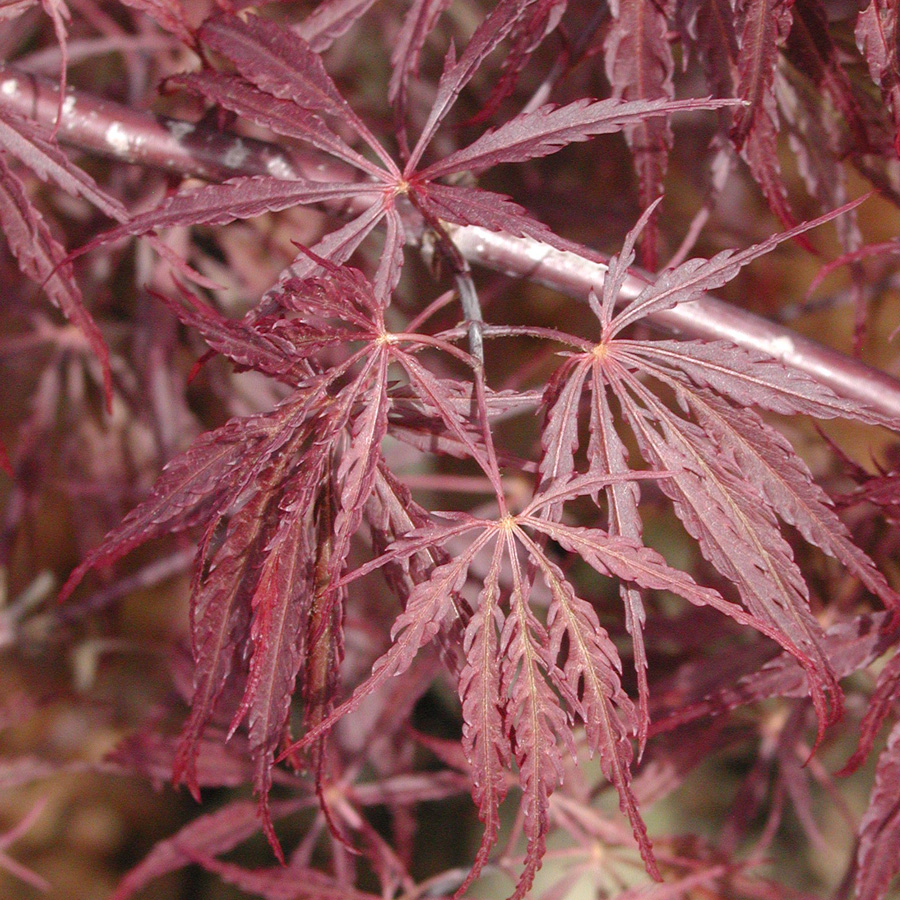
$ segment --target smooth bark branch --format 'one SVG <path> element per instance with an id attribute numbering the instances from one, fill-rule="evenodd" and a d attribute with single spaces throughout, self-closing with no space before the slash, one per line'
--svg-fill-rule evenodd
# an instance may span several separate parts
<path id="1" fill-rule="evenodd" d="M 312 153 L 285 152 L 273 144 L 220 132 L 205 126 L 160 117 L 69 89 L 58 133 L 61 142 L 118 160 L 215 181 L 238 175 L 263 175 L 333 180 L 354 177 L 345 166 Z M 900 380 L 844 354 L 799 335 L 782 326 L 706 295 L 698 300 L 651 316 L 654 323 L 689 338 L 728 340 L 742 347 L 760 350 L 811 376 L 845 398 L 856 400 L 900 424 Z M 558 251 L 538 242 L 480 228 L 447 225 L 448 230 L 464 258 L 474 264 L 537 281 L 576 298 L 585 299 L 590 288 L 600 289 L 607 269 L 592 250 L 583 255 Z M 58 110 L 57 86 L 52 81 L 0 67 L 0 106 L 52 126 Z M 634 298 L 648 282 L 637 270 L 623 284 L 622 300 Z M 421 228 L 408 230 L 415 241 L 420 238 Z"/>

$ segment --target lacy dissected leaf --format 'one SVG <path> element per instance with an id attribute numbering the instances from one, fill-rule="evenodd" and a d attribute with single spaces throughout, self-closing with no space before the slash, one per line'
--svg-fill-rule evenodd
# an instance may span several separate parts
<path id="1" fill-rule="evenodd" d="M 706 388 L 740 406 L 754 406 L 785 414 L 804 414 L 823 419 L 842 417 L 874 424 L 889 425 L 889 420 L 861 406 L 858 402 L 842 398 L 807 374 L 787 366 L 780 361 L 762 352 L 738 347 L 727 342 L 663 341 L 649 342 L 616 341 L 614 353 L 619 360 L 631 362 L 669 382 L 676 378 L 682 386 L 690 383 Z"/>
<path id="2" fill-rule="evenodd" d="M 592 365 L 590 431 L 588 454 L 591 468 L 602 474 L 623 474 L 629 471 L 627 451 L 615 428 L 613 416 L 598 368 Z M 638 692 L 638 716 L 636 733 L 640 755 L 646 743 L 649 725 L 649 687 L 647 679 L 647 659 L 643 636 L 646 614 L 640 591 L 624 582 L 620 587 L 620 595 L 625 607 L 625 626 L 631 637 Z M 638 508 L 640 493 L 638 485 L 631 480 L 611 485 L 605 490 L 608 507 L 608 528 L 611 535 L 621 535 L 636 541 L 642 540 L 642 524 Z"/>
<path id="3" fill-rule="evenodd" d="M 363 510 L 373 487 L 378 465 L 381 461 L 381 443 L 387 431 L 387 416 L 388 408 L 387 379 L 388 355 L 382 351 L 372 360 L 371 372 L 362 374 L 356 383 L 360 389 L 353 401 L 362 405 L 362 412 L 354 418 L 348 430 L 347 442 L 336 473 L 338 507 L 334 522 L 333 564 L 330 573 L 337 581 L 349 550 L 350 540 L 362 520 Z"/>
<path id="4" fill-rule="evenodd" d="M 262 90 L 280 99 L 288 100 L 309 111 L 337 117 L 351 124 L 360 136 L 389 169 L 396 172 L 396 168 L 379 143 L 343 97 L 326 71 L 319 55 L 298 35 L 276 23 L 254 16 L 248 16 L 246 20 L 224 15 L 207 19 L 197 33 L 203 42 L 232 61 L 242 76 Z"/>
<path id="5" fill-rule="evenodd" d="M 182 728 L 172 767 L 174 784 L 184 783 L 199 800 L 198 758 L 204 731 L 214 713 L 227 681 L 234 671 L 236 649 L 247 641 L 250 622 L 249 605 L 254 575 L 263 557 L 263 547 L 273 524 L 262 516 L 269 498 L 258 493 L 229 523 L 227 531 L 207 576 L 202 578 L 202 569 L 198 569 L 194 579 L 191 610 L 191 645 L 195 665 L 190 712 Z M 195 565 L 202 566 L 205 561 L 207 547 L 203 544 Z"/>
<path id="6" fill-rule="evenodd" d="M 736 10 L 740 21 L 737 89 L 736 96 L 747 104 L 735 110 L 731 132 L 732 141 L 747 162 L 755 179 L 760 186 L 771 208 L 786 227 L 795 223 L 787 198 L 787 191 L 781 175 L 777 155 L 777 138 L 778 126 L 773 89 L 779 50 L 786 40 L 792 21 L 790 0 L 740 0 Z"/>
<path id="7" fill-rule="evenodd" d="M 443 12 L 450 6 L 451 0 L 414 0 L 404 17 L 403 24 L 398 35 L 391 54 L 392 71 L 388 87 L 388 99 L 395 105 L 395 121 L 404 122 L 407 107 L 407 93 L 410 80 L 418 75 L 420 56 L 425 43 Z"/>
<path id="8" fill-rule="evenodd" d="M 617 384 L 615 389 L 644 457 L 656 467 L 673 473 L 671 478 L 660 480 L 660 489 L 674 501 L 675 511 L 708 560 L 737 587 L 743 602 L 756 620 L 767 624 L 783 647 L 796 656 L 808 671 L 812 698 L 819 717 L 820 731 L 840 714 L 841 694 L 834 674 L 821 646 L 821 629 L 809 610 L 808 588 L 770 508 L 759 502 L 759 494 L 702 429 L 672 414 L 632 376 L 624 376 L 628 386 Z"/>
<path id="9" fill-rule="evenodd" d="M 176 315 L 183 323 L 196 329 L 213 350 L 224 355 L 241 368 L 257 370 L 291 385 L 296 385 L 311 374 L 308 364 L 308 354 L 341 341 L 345 333 L 338 329 L 291 329 L 278 327 L 283 320 L 279 319 L 272 322 L 258 320 L 251 326 L 247 322 L 228 319 L 199 298 L 186 291 L 181 291 L 182 303 L 161 295 L 157 295 Z"/>
<path id="10" fill-rule="evenodd" d="M 670 100 L 674 95 L 672 79 L 674 64 L 668 34 L 674 3 L 654 0 L 615 0 L 611 5 L 613 22 L 605 41 L 606 72 L 615 96 L 632 101 L 649 101 Z M 639 198 L 641 209 L 646 208 L 661 195 L 673 135 L 667 119 L 649 118 L 625 125 L 625 135 L 632 152 L 639 182 Z M 656 224 L 651 220 L 642 234 L 642 257 L 645 267 L 651 270 L 656 268 Z"/>
<path id="11" fill-rule="evenodd" d="M 289 749 L 294 750 L 302 749 L 329 731 L 340 718 L 357 708 L 363 699 L 379 688 L 386 680 L 407 670 L 420 650 L 434 639 L 444 621 L 454 610 L 453 596 L 463 585 L 472 559 L 484 541 L 447 563 L 436 567 L 427 580 L 417 584 L 409 598 L 404 612 L 396 619 L 392 628 L 392 646 L 374 665 L 370 677 L 362 684 L 324 720 Z M 402 541 L 404 552 L 410 554 L 427 549 L 433 545 L 440 547 L 451 536 L 471 530 L 475 525 L 468 523 L 451 529 L 429 529 L 424 539 Z M 382 562 L 386 563 L 400 555 L 395 545 Z"/>
<path id="12" fill-rule="evenodd" d="M 696 298 L 704 292 L 717 289 L 734 278 L 743 267 L 785 241 L 796 237 L 857 207 L 864 200 L 860 199 L 832 211 L 816 219 L 806 222 L 741 251 L 724 250 L 710 259 L 690 259 L 673 269 L 664 271 L 633 300 L 622 308 L 605 332 L 605 338 L 610 339 L 630 324 L 650 314 Z"/>
<path id="13" fill-rule="evenodd" d="M 564 741 L 574 756 L 574 744 L 566 718 L 543 672 L 554 667 L 555 661 L 550 657 L 549 637 L 528 605 L 528 584 L 521 569 L 512 535 L 508 532 L 497 539 L 506 543 L 514 581 L 509 603 L 510 609 L 500 636 L 500 664 L 501 692 L 506 698 L 505 730 L 518 766 L 522 797 L 523 829 L 527 842 L 524 865 L 511 900 L 521 900 L 530 890 L 544 854 L 549 826 L 549 797 L 564 776 L 559 742 Z"/>
<path id="14" fill-rule="evenodd" d="M 252 320 L 272 310 L 278 303 L 277 298 L 284 290 L 287 283 L 294 279 L 302 280 L 311 277 L 320 271 L 320 263 L 316 261 L 323 259 L 337 265 L 344 264 L 365 239 L 385 216 L 385 203 L 373 203 L 363 212 L 344 225 L 326 235 L 308 250 L 304 248 L 300 250 L 295 258 L 280 274 L 276 282 L 266 293 L 258 305 L 249 311 L 246 318 Z"/>
<path id="15" fill-rule="evenodd" d="M 771 102 L 771 91 L 776 69 L 779 49 L 786 39 L 792 23 L 792 3 L 787 0 L 740 0 L 736 9 L 740 22 L 737 94 L 747 105 L 736 109 L 733 119 L 732 137 L 738 147 L 742 146 L 760 114 L 765 114 L 765 106 Z"/>
<path id="16" fill-rule="evenodd" d="M 859 845 L 857 853 L 856 896 L 859 900 L 880 900 L 885 897 L 891 880 L 900 870 L 900 809 L 897 802 L 897 786 L 900 781 L 900 723 L 896 723 L 891 732 L 885 749 L 879 757 L 875 775 L 875 784 L 869 802 L 869 806 L 860 823 L 859 830 Z"/>
<path id="17" fill-rule="evenodd" d="M 553 690 L 559 690 L 567 710 L 585 720 L 590 748 L 600 753 L 603 770 L 617 790 L 651 874 L 658 875 L 646 831 L 630 788 L 631 748 L 627 737 L 634 728 L 634 708 L 620 687 L 618 655 L 591 606 L 578 596 L 528 531 L 547 536 L 580 555 L 597 572 L 643 586 L 676 591 L 693 602 L 731 610 L 744 624 L 755 621 L 710 589 L 697 586 L 688 576 L 668 567 L 662 557 L 634 540 L 593 529 L 569 526 L 535 517 L 543 508 L 596 491 L 635 476 L 628 473 L 577 478 L 538 495 L 521 514 L 498 521 L 480 520 L 464 514 L 444 514 L 449 521 L 417 528 L 392 543 L 383 555 L 353 574 L 357 575 L 466 538 L 468 544 L 412 589 L 405 609 L 392 628 L 394 644 L 373 666 L 372 674 L 332 714 L 293 746 L 295 750 L 314 742 L 390 677 L 406 670 L 418 652 L 458 610 L 452 597 L 463 587 L 472 560 L 493 542 L 492 559 L 478 602 L 463 636 L 465 660 L 458 681 L 464 713 L 464 746 L 475 784 L 474 796 L 485 825 L 484 837 L 466 886 L 478 875 L 496 838 L 498 807 L 508 788 L 504 770 L 514 756 L 519 770 L 527 848 L 525 864 L 516 886 L 516 896 L 524 897 L 540 864 L 549 823 L 547 801 L 562 776 L 561 746 L 572 748 L 565 712 Z M 519 560 L 522 550 L 544 577 L 552 599 L 546 627 L 537 619 L 529 601 L 532 588 Z M 501 571 L 512 574 L 509 587 L 500 587 Z M 564 642 L 568 648 L 565 661 L 558 662 Z"/>
<path id="18" fill-rule="evenodd" d="M 708 88 L 714 96 L 728 97 L 733 95 L 738 53 L 738 43 L 732 4 L 727 0 L 684 0 L 676 8 L 676 21 L 688 49 L 696 53 L 702 63 Z"/>
<path id="19" fill-rule="evenodd" d="M 487 132 L 467 147 L 450 154 L 417 174 L 417 178 L 432 179 L 463 171 L 478 173 L 501 163 L 521 162 L 549 155 L 574 142 L 584 141 L 596 135 L 619 131 L 648 120 L 662 118 L 679 111 L 714 109 L 732 105 L 735 101 L 704 99 L 677 101 L 653 98 L 627 101 L 619 99 L 595 100 L 583 99 L 561 107 L 549 103 L 531 112 L 523 113 L 500 126 Z"/>
<path id="20" fill-rule="evenodd" d="M 848 195 L 847 174 L 842 160 L 847 139 L 836 116 L 828 109 L 824 109 L 819 88 L 810 85 L 788 67 L 777 86 L 777 95 L 784 128 L 797 161 L 798 169 L 810 195 L 816 198 L 823 208 L 834 208 L 846 203 Z M 836 229 L 843 248 L 849 253 L 859 249 L 863 239 L 854 212 L 837 220 Z M 854 267 L 854 273 L 860 272 L 859 267 Z"/>
<path id="21" fill-rule="evenodd" d="M 50 134 L 36 121 L 22 117 L 11 111 L 0 108 L 0 146 L 14 156 L 43 181 L 52 182 L 73 196 L 83 197 L 111 218 L 123 222 L 127 217 L 127 212 L 121 203 L 101 190 L 90 176 L 71 162 L 51 138 Z"/>
<path id="22" fill-rule="evenodd" d="M 632 748 L 629 737 L 637 728 L 634 707 L 620 685 L 621 663 L 616 648 L 605 629 L 601 626 L 595 610 L 589 603 L 577 596 L 558 568 L 537 557 L 537 562 L 553 597 L 547 615 L 547 627 L 550 644 L 550 658 L 559 658 L 564 639 L 567 643 L 566 660 L 561 666 L 562 678 L 556 680 L 570 704 L 582 718 L 591 751 L 599 753 L 603 774 L 618 793 L 620 808 L 629 820 L 648 871 L 656 880 L 661 880 L 644 823 L 631 787 Z"/>
<path id="23" fill-rule="evenodd" d="M 405 169 L 405 174 L 409 176 L 414 171 L 439 126 L 465 87 L 485 60 L 516 25 L 537 0 L 500 0 L 479 25 L 460 57 L 456 59 L 452 46 L 448 53 L 431 110 Z"/>
<path id="24" fill-rule="evenodd" d="M 542 452 L 539 468 L 542 486 L 546 487 L 559 480 L 568 481 L 575 471 L 575 455 L 579 441 L 578 420 L 584 385 L 590 371 L 590 361 L 573 358 L 558 369 L 544 394 L 542 401 L 546 410 L 544 425 L 541 436 Z M 550 518 L 558 519 L 562 507 L 560 502 L 549 508 L 547 513 Z"/>
<path id="25" fill-rule="evenodd" d="M 888 0 L 871 0 L 858 14 L 855 33 L 857 44 L 868 65 L 872 79 L 879 87 L 893 114 L 895 123 L 898 127 L 895 148 L 900 147 L 900 49 L 897 42 L 898 24 L 896 5 Z"/>
<path id="26" fill-rule="evenodd" d="M 129 235 L 142 234 L 158 228 L 201 224 L 220 225 L 239 219 L 250 218 L 300 205 L 359 197 L 368 198 L 374 203 L 383 192 L 372 185 L 350 185 L 343 183 L 326 183 L 261 176 L 232 178 L 225 182 L 175 194 L 165 200 L 155 209 L 133 217 L 126 223 L 102 236 L 105 243 Z"/>
<path id="27" fill-rule="evenodd" d="M 285 403 L 274 412 L 230 421 L 220 428 L 200 436 L 189 449 L 166 465 L 147 499 L 134 509 L 75 570 L 61 591 L 61 598 L 66 599 L 91 568 L 109 565 L 140 544 L 166 534 L 184 530 L 211 518 L 222 515 L 291 435 L 297 423 L 295 417 L 302 419 L 305 410 L 294 401 Z"/>
<path id="28" fill-rule="evenodd" d="M 472 118 L 471 123 L 487 121 L 499 108 L 503 101 L 512 94 L 519 76 L 538 47 L 559 25 L 568 5 L 567 0 L 538 0 L 529 9 L 513 33 L 510 47 L 505 56 L 499 73 L 488 97 L 477 114 Z"/>
<path id="29" fill-rule="evenodd" d="M 459 225 L 477 225 L 496 232 L 505 232 L 518 237 L 527 236 L 563 250 L 570 250 L 573 244 L 558 237 L 549 228 L 530 216 L 524 209 L 506 196 L 482 189 L 471 188 L 457 185 L 446 185 L 433 183 L 417 186 L 415 198 L 417 205 L 427 216 Z"/>
<path id="30" fill-rule="evenodd" d="M 827 12 L 820 0 L 795 0 L 792 10 L 792 24 L 786 45 L 787 56 L 819 90 L 827 94 L 849 132 L 857 148 L 864 148 L 869 144 L 865 116 L 848 75 L 842 66 L 838 49 L 828 30 Z"/>
<path id="31" fill-rule="evenodd" d="M 258 796 L 264 828 L 272 846 L 278 847 L 269 813 L 268 800 L 275 752 L 287 722 L 295 682 L 302 663 L 304 646 L 304 627 L 311 602 L 312 587 L 313 549 L 310 534 L 314 497 L 318 490 L 323 464 L 311 465 L 308 460 L 295 479 L 299 485 L 289 483 L 276 507 L 277 526 L 263 547 L 264 554 L 250 603 L 252 614 L 249 635 L 253 648 L 244 694 L 230 728 L 233 733 L 243 718 L 247 716 L 250 751 L 255 763 L 254 789 Z"/>
<path id="32" fill-rule="evenodd" d="M 797 528 L 806 540 L 840 561 L 889 607 L 896 607 L 899 599 L 866 553 L 855 545 L 847 528 L 835 513 L 830 498 L 813 480 L 812 475 L 787 441 L 751 410 L 736 410 L 715 396 L 703 391 L 699 392 L 680 389 L 679 394 L 691 408 L 704 431 L 714 439 L 720 451 L 731 455 L 736 469 L 742 472 L 761 492 L 767 504 L 786 522 Z"/>
<path id="33" fill-rule="evenodd" d="M 459 677 L 458 689 L 462 704 L 463 724 L 462 744 L 472 777 L 472 796 L 484 827 L 483 837 L 469 874 L 457 894 L 463 895 L 480 874 L 496 841 L 500 826 L 499 806 L 507 793 L 507 771 L 510 761 L 510 749 L 504 733 L 505 702 L 501 694 L 500 667 L 496 664 L 500 654 L 499 635 L 505 621 L 499 605 L 500 597 L 499 578 L 503 547 L 498 543 L 495 547 L 491 565 L 479 598 L 477 615 L 473 616 L 466 629 L 463 646 L 465 662 Z"/>
<path id="34" fill-rule="evenodd" d="M 697 689 L 686 693 L 683 681 L 679 681 L 677 689 L 677 710 L 661 701 L 651 729 L 651 734 L 660 734 L 702 719 L 719 715 L 744 705 L 775 697 L 800 698 L 807 694 L 807 686 L 804 671 L 793 655 L 782 653 L 755 671 L 728 685 L 711 685 L 694 678 Z M 889 649 L 897 638 L 893 613 L 863 614 L 830 627 L 824 634 L 823 647 L 839 679 L 869 666 Z M 754 657 L 751 661 L 751 669 L 759 665 L 755 650 L 749 648 Z M 665 697 L 664 687 L 654 695 Z M 742 667 L 735 664 L 734 669 L 740 673 Z"/>
<path id="35" fill-rule="evenodd" d="M 293 677 L 290 648 L 285 649 L 288 616 L 303 615 L 292 586 L 300 554 L 297 516 L 283 515 L 284 485 L 297 464 L 295 456 L 307 437 L 302 428 L 287 434 L 271 463 L 255 478 L 255 493 L 231 518 L 220 546 L 210 553 L 209 545 L 219 521 L 211 519 L 198 553 L 191 602 L 191 635 L 195 669 L 191 711 L 183 729 L 173 769 L 175 783 L 182 781 L 196 794 L 196 762 L 200 738 L 232 671 L 236 651 L 252 641 L 254 651 L 242 702 L 235 719 L 251 712 L 250 749 L 256 765 L 256 783 L 267 832 L 276 847 L 266 805 L 274 746 L 270 731 L 283 728 Z M 280 694 L 275 687 L 279 675 L 291 682 Z M 277 715 L 282 714 L 276 726 L 260 723 L 260 719 Z M 281 655 L 274 663 L 269 654 L 277 648 Z"/>
<path id="36" fill-rule="evenodd" d="M 900 655 L 895 653 L 878 675 L 876 686 L 870 697 L 864 714 L 859 726 L 859 741 L 858 746 L 839 774 L 850 774 L 863 764 L 871 751 L 878 733 L 888 716 L 894 710 L 900 687 Z"/>
<path id="37" fill-rule="evenodd" d="M 284 136 L 300 140 L 370 175 L 381 177 L 383 172 L 351 147 L 330 128 L 321 116 L 286 99 L 280 99 L 254 86 L 238 76 L 230 76 L 215 72 L 200 72 L 174 76 L 167 80 L 167 85 L 183 87 L 245 118 Z"/>
<path id="38" fill-rule="evenodd" d="M 577 554 L 600 574 L 610 576 L 651 589 L 670 591 L 697 605 L 708 605 L 733 617 L 742 624 L 751 624 L 759 628 L 760 623 L 744 613 L 735 604 L 725 601 L 715 590 L 697 585 L 690 576 L 669 566 L 660 554 L 636 541 L 622 536 L 613 536 L 599 529 L 576 526 L 530 517 L 522 519 L 536 530 L 551 537 L 567 550 Z M 659 479 L 661 484 L 671 479 Z"/>

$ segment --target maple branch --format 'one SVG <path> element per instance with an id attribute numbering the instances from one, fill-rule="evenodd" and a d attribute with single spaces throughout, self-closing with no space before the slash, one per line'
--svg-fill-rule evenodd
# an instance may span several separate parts
<path id="1" fill-rule="evenodd" d="M 206 126 L 154 115 L 69 88 L 63 106 L 57 137 L 72 146 L 118 160 L 214 181 L 243 174 L 335 180 L 355 178 L 346 166 L 313 152 L 294 151 L 288 153 L 271 143 L 221 132 Z M 654 324 L 694 339 L 722 340 L 770 354 L 788 366 L 809 374 L 844 398 L 856 400 L 888 418 L 900 420 L 900 382 L 888 374 L 761 317 L 707 295 L 698 300 L 650 316 Z M 590 289 L 600 290 L 608 267 L 595 252 L 585 248 L 584 255 L 560 251 L 534 240 L 474 227 L 445 224 L 462 257 L 468 262 L 541 283 L 581 300 L 586 298 Z M 58 85 L 51 80 L 0 66 L 0 107 L 52 126 L 59 108 Z M 637 296 L 649 279 L 634 269 L 622 286 L 620 297 L 624 302 Z M 407 228 L 412 242 L 420 241 L 422 228 Z"/>

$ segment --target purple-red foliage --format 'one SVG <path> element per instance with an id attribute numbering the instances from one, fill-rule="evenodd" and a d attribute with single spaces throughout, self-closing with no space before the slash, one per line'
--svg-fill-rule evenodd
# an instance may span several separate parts
<path id="1" fill-rule="evenodd" d="M 155 878 L 194 863 L 247 893 L 276 899 L 463 896 L 487 870 L 512 871 L 514 900 L 531 892 L 552 836 L 567 834 L 573 853 L 544 896 L 560 897 L 585 874 L 611 895 L 597 870 L 599 848 L 609 848 L 611 868 L 639 861 L 654 885 L 642 897 L 788 897 L 792 890 L 756 874 L 789 805 L 814 846 L 823 844 L 810 791 L 840 792 L 817 751 L 846 713 L 841 680 L 892 653 L 876 677 L 845 772 L 862 765 L 889 722 L 851 872 L 859 900 L 881 900 L 900 868 L 898 693 L 896 547 L 898 473 L 870 475 L 836 452 L 830 456 L 858 486 L 831 497 L 793 447 L 785 420 L 842 418 L 895 430 L 900 424 L 761 350 L 652 333 L 649 318 L 723 288 L 758 258 L 832 220 L 852 267 L 894 245 L 862 246 L 848 177 L 854 167 L 890 202 L 900 199 L 895 150 L 900 111 L 896 6 L 875 0 L 847 23 L 823 0 L 617 0 L 598 18 L 593 2 L 505 0 L 486 5 L 469 36 L 450 21 L 451 0 L 413 0 L 401 8 L 366 0 L 323 0 L 305 18 L 289 5 L 255 12 L 224 2 L 213 11 L 173 0 L 125 0 L 166 33 L 182 64 L 159 70 L 166 92 L 218 122 L 234 122 L 320 161 L 172 190 L 101 187 L 58 146 L 60 130 L 0 107 L 0 223 L 14 261 L 81 334 L 74 336 L 10 292 L 10 306 L 52 350 L 29 417 L 0 459 L 14 485 L 0 540 L 6 566 L 48 452 L 40 440 L 70 398 L 69 423 L 92 415 L 89 397 L 67 393 L 73 351 L 98 362 L 105 405 L 148 421 L 163 466 L 152 485 L 134 486 L 128 468 L 112 466 L 94 485 L 131 509 L 71 572 L 61 598 L 90 615 L 79 586 L 92 569 L 107 574 L 138 546 L 180 535 L 190 548 L 190 673 L 178 733 L 162 724 L 125 740 L 103 766 L 184 785 L 199 802 L 205 788 L 250 785 L 257 802 L 233 798 L 157 845 L 124 879 L 113 897 L 125 900 Z M 619 132 L 633 159 L 640 217 L 585 306 L 551 326 L 497 320 L 452 236 L 458 227 L 484 228 L 588 259 L 592 255 L 512 198 L 479 182 L 515 163 L 526 168 L 575 144 Z M 709 167 L 745 165 L 786 232 L 758 243 L 665 267 L 629 296 L 625 289 L 639 249 L 643 267 L 658 270 L 674 119 L 701 125 L 712 139 Z M 718 842 L 650 832 L 643 811 L 719 750 L 756 739 L 760 747 Z M 132 316 L 153 364 L 132 367 L 120 334 L 78 284 L 86 277 L 98 298 L 115 291 L 84 260 L 117 267 L 132 238 L 148 235 L 135 258 L 141 303 L 180 322 L 187 338 Z M 469 792 L 484 828 L 466 868 L 427 873 L 413 864 L 420 805 Z M 252 293 L 253 263 L 236 250 L 252 218 L 284 223 L 309 206 L 308 232 Z M 330 73 L 333 42 L 374 24 L 387 38 L 377 100 Z M 206 359 L 200 374 L 225 401 L 198 436 L 182 440 L 183 422 L 197 423 L 174 372 L 181 339 Z M 52 185 L 96 221 L 75 254 L 37 198 L 36 182 Z M 417 733 L 414 707 L 436 685 L 455 711 L 458 741 Z M 456 295 L 414 283 L 410 245 L 431 254 L 453 278 Z M 249 869 L 222 857 L 262 829 L 280 865 Z M 798 223 L 804 205 L 778 156 L 782 128 L 819 217 Z M 664 516 L 693 561 L 674 565 L 672 547 L 645 544 L 648 521 Z M 65 6 L 47 1 L 65 71 L 66 51 Z M 506 349 L 525 342 L 538 365 L 520 377 Z M 588 63 L 607 98 L 568 89 Z M 215 297 L 218 280 L 249 299 L 237 315 Z M 596 797 L 608 783 L 624 819 L 602 813 Z M 676 100 L 680 66 L 692 75 L 696 96 Z M 302 814 L 308 830 L 284 853 L 291 818 Z M 371 807 L 390 812 L 388 835 L 367 818 Z M 191 246 L 214 237 L 226 264 Z M 177 280 L 148 258 L 147 246 L 176 269 Z M 768 715 L 762 701 L 778 701 L 786 714 Z M 822 569 L 842 588 L 822 590 Z M 548 46 L 559 58 L 546 75 Z"/>

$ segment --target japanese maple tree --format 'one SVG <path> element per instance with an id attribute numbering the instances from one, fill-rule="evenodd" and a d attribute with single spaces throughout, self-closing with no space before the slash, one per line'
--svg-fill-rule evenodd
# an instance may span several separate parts
<path id="1" fill-rule="evenodd" d="M 79 528 L 57 605 L 47 599 L 44 634 L 75 642 L 80 629 L 114 621 L 115 605 L 135 589 L 161 584 L 188 603 L 162 645 L 168 689 L 102 760 L 9 759 L 9 787 L 64 769 L 138 775 L 184 787 L 200 807 L 123 876 L 113 896 L 122 900 L 193 864 L 247 894 L 273 898 L 567 895 L 585 877 L 597 897 L 810 897 L 764 867 L 791 810 L 812 847 L 825 846 L 814 793 L 845 813 L 841 779 L 878 753 L 854 843 L 829 895 L 881 900 L 900 868 L 897 543 L 899 382 L 857 358 L 883 331 L 872 311 L 891 289 L 897 242 L 866 234 L 866 209 L 900 207 L 897 8 L 885 0 L 860 8 L 821 0 L 621 0 L 608 4 L 550 0 L 275 3 L 263 6 L 134 0 L 78 5 L 25 2 L 2 8 L 8 64 L 0 75 L 0 224 L 7 239 L 4 359 L 31 357 L 26 407 L 3 438 L 7 500 L 0 546 L 12 586 L 22 592 L 40 568 L 27 535 L 50 485 L 61 485 Z M 855 358 L 814 344 L 755 312 L 807 315 L 809 305 L 795 295 L 751 301 L 743 272 L 791 247 L 824 277 L 846 268 Z M 671 833 L 645 816 L 692 776 L 738 746 L 750 755 L 717 838 Z M 430 868 L 418 858 L 428 805 L 466 798 L 482 824 L 476 849 L 457 865 Z M 875 464 L 863 465 L 807 420 L 860 422 Z M 79 65 L 120 41 L 128 87 Z M 8 644 L 27 650 L 31 605 L 8 606 Z M 753 190 L 775 218 L 767 237 L 741 220 Z M 570 295 L 551 315 L 530 282 L 543 282 Z M 261 831 L 267 840 L 262 862 L 231 853 Z M 690 193 L 693 221 L 679 223 L 668 197 Z M 576 226 L 582 207 L 603 219 L 588 235 Z M 172 116 L 158 119 L 135 107 L 139 93 Z M 80 147 L 113 160 L 104 169 L 72 154 Z M 10 872 L 43 887 L 40 876 L 3 857 Z M 440 708 L 448 728 L 429 728 L 424 710 Z M 53 85 L 29 74 L 44 67 L 59 72 Z M 609 191 L 591 165 L 620 183 Z M 16 33 L 23 21 L 42 48 Z"/>

